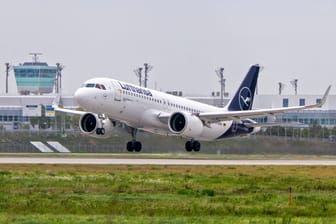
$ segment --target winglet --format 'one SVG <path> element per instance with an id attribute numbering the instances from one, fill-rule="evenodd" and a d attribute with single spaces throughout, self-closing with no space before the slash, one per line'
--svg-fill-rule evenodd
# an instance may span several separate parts
<path id="1" fill-rule="evenodd" d="M 321 102 L 316 105 L 318 107 L 322 107 L 325 103 L 329 94 L 331 87 L 331 85 L 329 85 L 324 95 L 323 94 L 323 99 L 322 97 Z"/>

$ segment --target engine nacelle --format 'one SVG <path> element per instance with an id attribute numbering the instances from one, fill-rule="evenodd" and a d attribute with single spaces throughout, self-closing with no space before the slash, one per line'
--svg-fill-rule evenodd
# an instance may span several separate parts
<path id="1" fill-rule="evenodd" d="M 198 117 L 185 112 L 176 112 L 171 115 L 168 121 L 168 125 L 169 129 L 173 134 L 192 138 L 198 138 L 201 134 L 203 130 L 203 124 L 202 122 Z"/>
<path id="2" fill-rule="evenodd" d="M 251 134 L 255 134 L 259 132 L 261 129 L 261 127 L 254 127 L 252 132 L 251 133 Z"/>
<path id="3" fill-rule="evenodd" d="M 82 133 L 83 133 L 90 136 L 100 138 L 107 138 L 111 136 L 113 127 L 113 123 L 109 119 L 104 117 L 105 116 L 100 116 L 96 114 L 90 113 L 86 113 L 80 117 L 79 123 L 79 127 Z"/>
<path id="4" fill-rule="evenodd" d="M 257 122 L 251 119 L 247 119 L 243 120 L 243 122 L 247 127 L 248 125 L 249 124 L 253 124 L 257 123 Z M 250 133 L 250 134 L 254 134 L 258 133 L 261 129 L 261 127 L 253 127 Z"/>

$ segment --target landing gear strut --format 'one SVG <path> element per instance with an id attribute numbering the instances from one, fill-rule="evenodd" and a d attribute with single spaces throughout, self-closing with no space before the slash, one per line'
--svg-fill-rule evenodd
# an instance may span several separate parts
<path id="1" fill-rule="evenodd" d="M 99 135 L 105 135 L 104 121 L 102 121 L 106 119 L 106 118 L 104 114 L 98 114 L 98 118 L 99 118 L 101 124 L 101 128 L 97 128 L 96 130 L 96 134 Z"/>
<path id="2" fill-rule="evenodd" d="M 192 141 L 187 141 L 185 145 L 185 148 L 187 152 L 192 152 L 190 151 L 198 152 L 200 151 L 201 145 L 199 141 L 191 140 Z"/>
<path id="3" fill-rule="evenodd" d="M 132 141 L 127 142 L 126 149 L 127 147 L 127 151 L 132 152 L 140 152 L 142 148 L 142 146 L 141 142 L 137 141 L 136 142 L 136 137 L 137 129 L 133 128 L 131 128 Z"/>

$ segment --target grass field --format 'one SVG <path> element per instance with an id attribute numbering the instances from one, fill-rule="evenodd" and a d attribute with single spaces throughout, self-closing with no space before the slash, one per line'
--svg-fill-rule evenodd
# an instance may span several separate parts
<path id="1" fill-rule="evenodd" d="M 309 167 L 287 166 L 165 166 L 89 165 L 0 165 L 0 223 L 268 223 L 336 223 L 336 167 L 316 166 Z M 289 207 L 289 195 L 288 190 L 291 186 L 293 190 L 293 205 Z"/>

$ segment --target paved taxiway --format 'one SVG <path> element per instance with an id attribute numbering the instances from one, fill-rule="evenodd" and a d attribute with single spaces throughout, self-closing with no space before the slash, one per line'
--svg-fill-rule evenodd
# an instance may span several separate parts
<path id="1" fill-rule="evenodd" d="M 336 166 L 336 160 L 223 160 L 201 159 L 146 159 L 104 158 L 59 158 L 37 157 L 0 157 L 0 164 L 71 164 L 106 165 L 223 165 L 221 166 L 230 165 L 256 165 L 267 166 L 271 165 L 282 166 L 294 165 L 303 166 Z"/>

